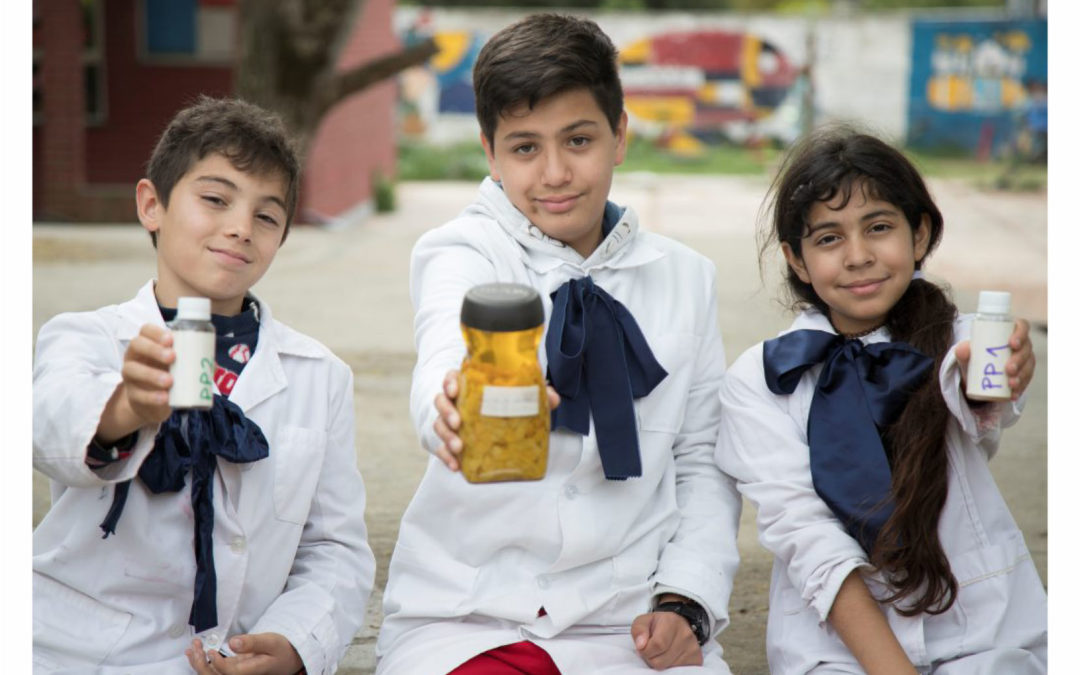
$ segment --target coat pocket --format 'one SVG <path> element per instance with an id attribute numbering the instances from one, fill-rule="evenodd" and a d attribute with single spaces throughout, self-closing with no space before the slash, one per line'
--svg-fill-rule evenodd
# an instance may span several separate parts
<path id="1" fill-rule="evenodd" d="M 1017 536 L 999 543 L 968 552 L 951 560 L 952 568 L 960 586 L 954 606 L 942 615 L 926 617 L 926 640 L 933 659 L 951 658 L 960 653 L 975 653 L 997 648 L 1013 647 L 1032 649 L 1039 648 L 1046 643 L 1047 623 L 1046 595 L 1022 538 Z"/>
<path id="2" fill-rule="evenodd" d="M 690 385 L 694 376 L 693 369 L 699 338 L 691 334 L 672 333 L 659 336 L 649 345 L 656 359 L 668 374 L 647 396 L 635 400 L 639 429 L 667 433 L 678 433 L 682 426 Z"/>
<path id="3" fill-rule="evenodd" d="M 97 666 L 103 663 L 120 641 L 132 619 L 132 614 L 112 608 L 73 588 L 46 575 L 35 573 L 33 577 L 33 646 L 35 663 L 78 668 Z"/>
<path id="4" fill-rule="evenodd" d="M 273 444 L 270 448 L 270 457 L 273 461 L 274 475 L 273 501 L 277 519 L 297 524 L 305 524 L 323 466 L 327 437 L 325 431 L 293 426 L 283 426 L 277 430 Z"/>

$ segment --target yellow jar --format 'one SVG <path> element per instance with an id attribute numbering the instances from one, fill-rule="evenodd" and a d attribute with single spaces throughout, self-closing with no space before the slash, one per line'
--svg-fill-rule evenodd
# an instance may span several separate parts
<path id="1" fill-rule="evenodd" d="M 538 350 L 543 331 L 543 306 L 539 295 L 534 289 L 518 284 L 495 283 L 476 286 L 467 293 L 462 306 L 461 324 L 468 352 L 461 367 L 457 405 L 462 420 L 458 434 L 462 441 L 461 470 L 467 480 L 474 483 L 542 479 L 546 472 L 550 418 L 544 377 L 539 365 Z"/>

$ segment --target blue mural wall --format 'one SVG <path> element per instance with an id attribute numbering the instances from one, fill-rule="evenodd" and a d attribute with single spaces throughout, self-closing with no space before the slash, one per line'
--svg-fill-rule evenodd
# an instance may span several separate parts
<path id="1" fill-rule="evenodd" d="M 1006 154 L 1027 143 L 1032 134 L 1046 138 L 1047 47 L 1047 24 L 1045 20 L 1003 21 L 932 21 L 914 20 L 912 24 L 912 61 L 908 119 L 908 143 L 914 147 L 961 150 L 985 157 Z"/>

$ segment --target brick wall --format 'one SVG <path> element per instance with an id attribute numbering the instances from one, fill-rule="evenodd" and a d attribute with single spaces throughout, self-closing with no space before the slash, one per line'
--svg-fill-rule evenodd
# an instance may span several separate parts
<path id="1" fill-rule="evenodd" d="M 78 2 L 44 2 L 38 9 L 41 24 L 37 31 L 37 44 L 42 51 L 40 76 L 42 84 L 42 123 L 34 139 L 34 161 L 45 180 L 35 182 L 33 190 L 35 214 L 40 210 L 49 217 L 68 218 L 78 213 L 79 190 L 85 179 L 85 158 L 82 134 L 84 103 L 84 92 L 82 78 L 82 21 Z"/>
<path id="2" fill-rule="evenodd" d="M 313 141 L 305 169 L 301 219 L 319 221 L 337 218 L 352 219 L 362 214 L 372 198 L 372 179 L 376 171 L 390 177 L 396 172 L 395 113 L 397 94 L 396 80 L 391 79 L 350 97 L 336 106 L 322 122 Z M 364 5 L 356 30 L 345 47 L 338 64 L 338 70 L 344 70 L 399 48 L 400 44 L 392 29 L 393 0 L 368 0 Z"/>
<path id="3" fill-rule="evenodd" d="M 33 131 L 33 208 L 35 219 L 135 222 L 134 185 L 144 174 L 145 163 L 162 129 L 176 111 L 199 94 L 228 95 L 232 90 L 232 66 L 150 62 L 140 57 L 139 0 L 103 0 L 106 118 L 101 125 L 86 127 L 82 57 L 82 19 L 77 1 L 40 2 L 34 45 L 42 50 L 40 79 L 43 96 L 43 123 Z M 391 176 L 395 169 L 394 113 L 396 102 L 396 84 L 388 80 L 341 103 L 324 120 L 311 147 L 301 196 L 302 220 L 322 221 L 361 213 L 371 197 L 371 175 L 375 169 Z M 393 0 L 367 0 L 338 66 L 342 70 L 398 47 L 391 25 Z"/>
<path id="4" fill-rule="evenodd" d="M 164 65 L 148 63 L 139 56 L 139 34 L 137 30 L 139 0 L 107 0 L 104 4 L 105 46 L 106 52 L 107 122 L 99 127 L 91 127 L 86 130 L 87 180 L 93 184 L 130 184 L 132 199 L 134 183 L 144 175 L 145 165 L 160 133 L 176 111 L 201 93 L 217 96 L 229 95 L 232 91 L 232 66 Z"/>

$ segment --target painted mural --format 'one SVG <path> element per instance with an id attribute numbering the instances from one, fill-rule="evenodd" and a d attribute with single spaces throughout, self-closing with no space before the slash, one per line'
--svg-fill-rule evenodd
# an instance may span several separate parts
<path id="1" fill-rule="evenodd" d="M 1016 152 L 1044 156 L 1047 125 L 1047 23 L 1042 21 L 991 21 L 967 22 L 912 21 L 912 61 L 908 129 L 908 143 L 916 147 L 952 147 L 985 156 L 999 156 Z"/>
<path id="2" fill-rule="evenodd" d="M 787 97 L 798 75 L 798 70 L 780 50 L 758 37 L 747 33 L 716 31 L 665 32 L 619 48 L 626 109 L 636 120 L 657 127 L 663 143 L 675 151 L 694 152 L 703 143 L 729 139 L 746 140 L 755 132 L 748 130 L 757 122 L 772 115 Z"/>
<path id="3" fill-rule="evenodd" d="M 799 70 L 782 51 L 756 35 L 734 31 L 705 30 L 684 32 L 664 32 L 619 47 L 626 110 L 632 119 L 632 132 L 654 140 L 657 144 L 688 156 L 702 151 L 706 144 L 729 140 L 746 141 L 762 135 L 792 137 L 797 133 L 797 121 L 785 121 L 780 127 L 758 124 L 771 116 L 790 98 L 799 77 Z M 435 122 L 457 115 L 473 115 L 475 111 L 471 80 L 472 66 L 487 36 L 471 30 L 447 31 L 432 30 L 429 20 L 422 13 L 403 38 L 406 43 L 432 34 L 441 51 L 423 68 L 413 69 L 402 76 L 402 130 L 406 135 L 427 136 Z"/>

